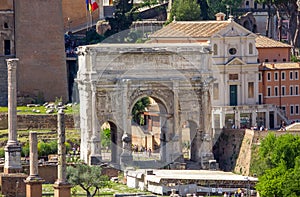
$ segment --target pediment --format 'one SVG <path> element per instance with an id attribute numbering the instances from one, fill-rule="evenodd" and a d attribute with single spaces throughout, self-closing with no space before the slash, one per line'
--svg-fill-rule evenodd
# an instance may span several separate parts
<path id="1" fill-rule="evenodd" d="M 255 37 L 255 34 L 252 32 L 248 30 L 242 26 L 234 22 L 233 22 L 225 28 L 223 29 L 219 32 L 217 33 L 223 37 L 234 37 L 247 36 L 251 36 Z"/>
<path id="2" fill-rule="evenodd" d="M 232 59 L 225 65 L 227 66 L 231 66 L 242 65 L 246 65 L 246 63 L 244 61 L 239 58 L 236 57 Z"/>

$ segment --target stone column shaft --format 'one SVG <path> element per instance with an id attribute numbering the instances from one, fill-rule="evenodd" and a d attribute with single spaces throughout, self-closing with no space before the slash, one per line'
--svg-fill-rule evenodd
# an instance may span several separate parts
<path id="1" fill-rule="evenodd" d="M 92 98 L 92 136 L 90 141 L 91 147 L 91 154 L 89 160 L 90 165 L 99 164 L 102 160 L 100 148 L 101 141 L 100 136 L 100 127 L 97 116 L 97 103 L 96 92 L 97 94 L 96 86 L 96 82 L 92 82 L 91 88 Z"/>
<path id="2" fill-rule="evenodd" d="M 15 59 L 7 59 L 8 77 L 8 144 L 17 144 L 17 110 L 17 82 L 16 71 L 18 59 L 14 58 Z"/>
<path id="3" fill-rule="evenodd" d="M 43 179 L 38 176 L 38 156 L 37 143 L 38 145 L 37 133 L 31 131 L 29 136 L 30 144 L 30 174 L 26 179 L 25 181 L 26 185 L 26 197 L 42 197 L 42 184 L 44 181 Z"/>
<path id="4" fill-rule="evenodd" d="M 37 133 L 35 132 L 30 132 L 29 141 L 30 139 L 30 176 L 38 176 L 38 156 L 37 143 L 38 145 Z"/>
<path id="5" fill-rule="evenodd" d="M 59 110 L 57 119 L 58 123 L 58 178 L 54 184 L 53 186 L 54 188 L 54 197 L 71 197 L 71 190 L 70 190 L 72 186 L 67 182 L 66 175 L 66 156 L 65 137 L 65 119 L 63 110 Z"/>
<path id="6" fill-rule="evenodd" d="M 66 183 L 66 158 L 65 151 L 66 153 L 65 140 L 65 128 L 64 113 L 61 109 L 58 113 L 58 178 L 56 182 L 61 183 Z"/>

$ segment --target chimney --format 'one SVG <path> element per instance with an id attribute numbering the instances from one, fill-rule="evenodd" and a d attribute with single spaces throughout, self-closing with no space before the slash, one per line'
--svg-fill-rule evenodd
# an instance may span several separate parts
<path id="1" fill-rule="evenodd" d="M 220 12 L 215 15 L 216 17 L 216 21 L 224 21 L 225 20 L 225 16 L 226 16 L 224 13 Z"/>

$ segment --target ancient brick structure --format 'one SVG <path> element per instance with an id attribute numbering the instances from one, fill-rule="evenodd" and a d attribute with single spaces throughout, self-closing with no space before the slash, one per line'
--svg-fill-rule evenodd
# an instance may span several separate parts
<path id="1" fill-rule="evenodd" d="M 1 81 L 0 86 L 1 93 L 0 98 L 0 105 L 7 105 L 7 84 L 5 78 L 6 77 L 5 60 L 12 57 L 18 57 L 20 60 L 20 65 L 18 69 L 18 97 L 31 98 L 24 101 L 31 102 L 38 100 L 54 101 L 57 98 L 61 98 L 65 101 L 69 100 L 68 95 L 67 72 L 64 45 L 64 29 L 62 9 L 62 5 L 61 1 L 31 1 L 27 0 L 23 1 L 16 1 L 0 0 L 0 30 L 1 34 L 0 43 L 0 77 Z"/>

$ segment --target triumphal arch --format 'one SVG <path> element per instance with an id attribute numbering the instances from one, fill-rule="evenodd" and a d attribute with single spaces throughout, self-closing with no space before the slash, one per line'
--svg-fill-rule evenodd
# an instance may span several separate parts
<path id="1" fill-rule="evenodd" d="M 101 160 L 102 156 L 99 131 L 102 124 L 106 122 L 110 123 L 112 144 L 111 149 L 111 161 L 120 165 L 122 169 L 134 164 L 131 148 L 131 133 L 132 117 L 131 112 L 134 105 L 138 100 L 144 97 L 151 97 L 160 105 L 159 115 L 161 128 L 160 135 L 159 162 L 166 164 L 182 160 L 182 128 L 188 122 L 190 126 L 191 146 L 191 160 L 198 162 L 205 170 L 209 160 L 213 159 L 212 148 L 211 109 L 210 92 L 213 80 L 211 68 L 211 50 L 208 44 L 195 44 L 103 44 L 82 46 L 78 48 L 78 56 L 79 68 L 77 76 L 80 103 L 81 159 L 90 164 Z"/>

